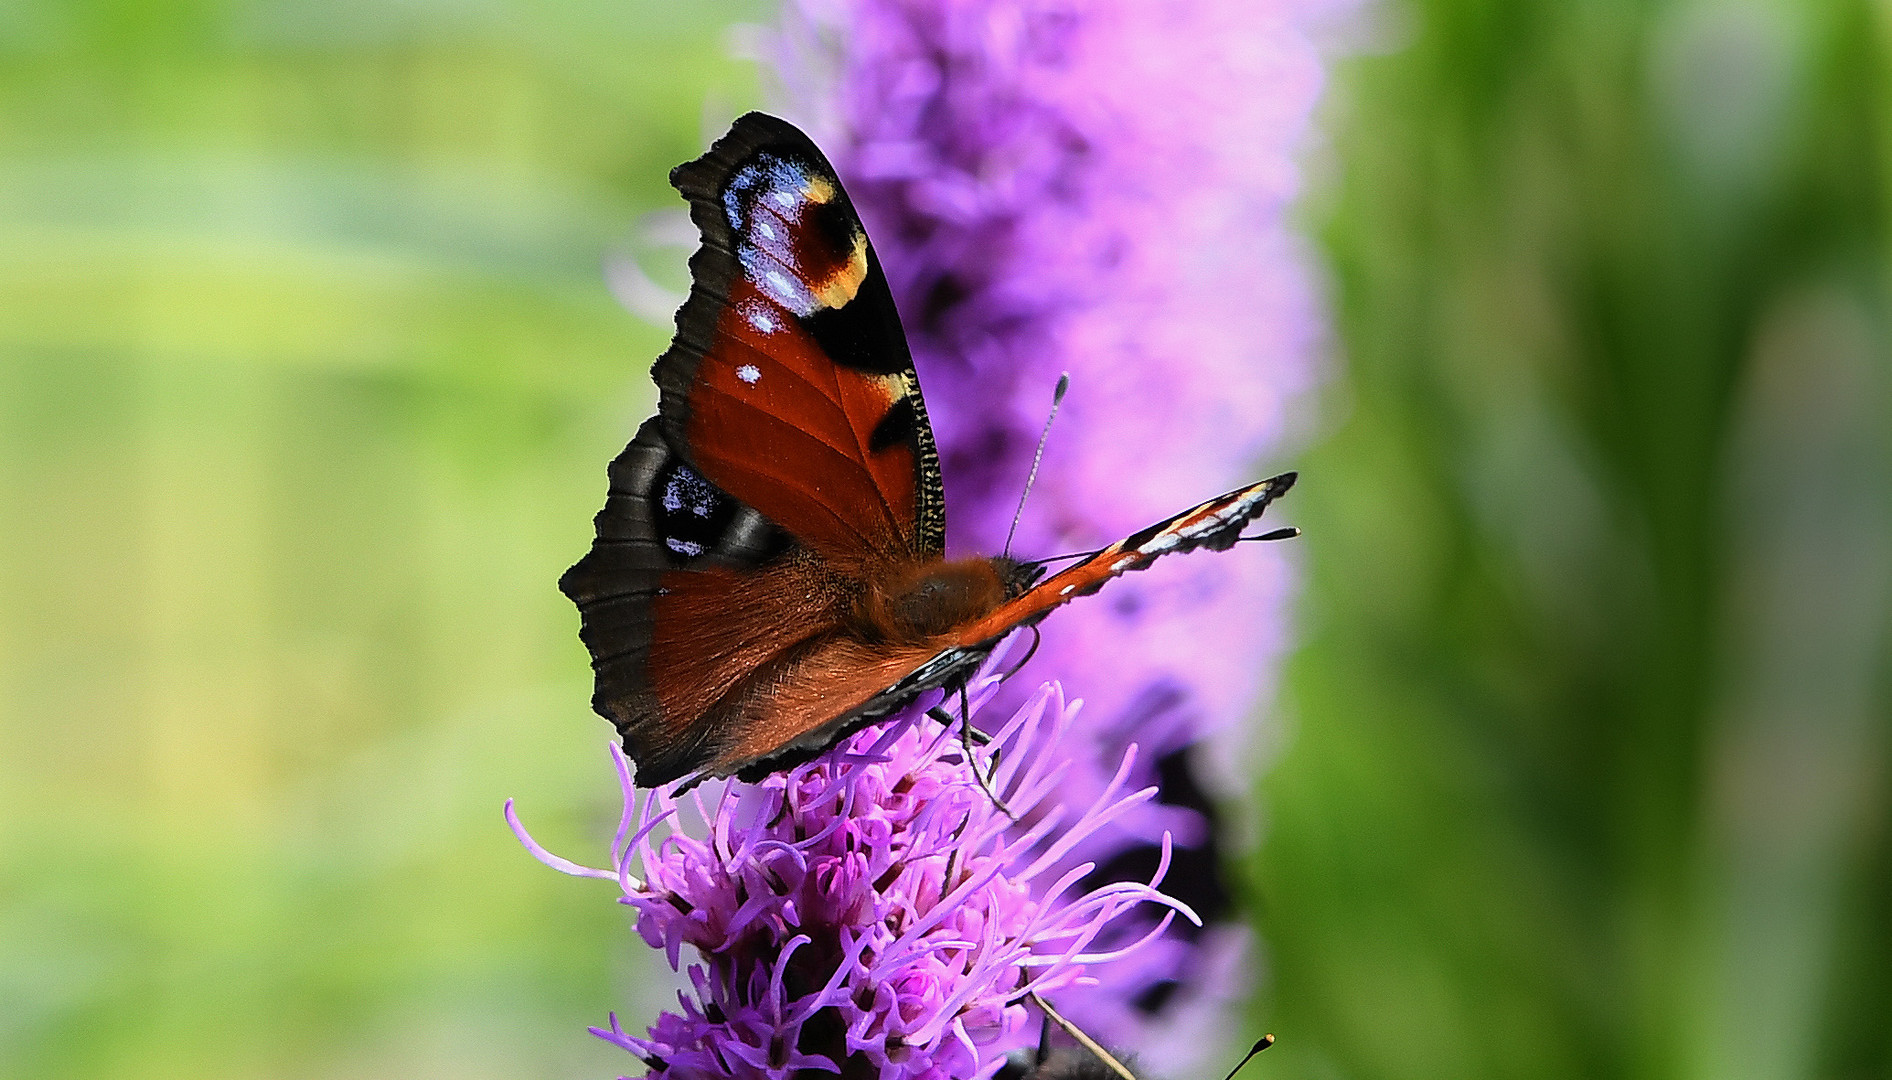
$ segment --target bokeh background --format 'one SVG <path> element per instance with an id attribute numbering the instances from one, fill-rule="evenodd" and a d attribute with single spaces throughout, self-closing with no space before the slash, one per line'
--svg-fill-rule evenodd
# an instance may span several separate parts
<path id="1" fill-rule="evenodd" d="M 600 264 L 653 254 L 643 215 L 675 205 L 664 174 L 764 89 L 734 26 L 770 16 L 765 3 L 683 5 L 644 0 L 11 1 L 0 7 L 0 1076 L 30 1078 L 613 1077 L 627 1062 L 580 1031 L 614 1005 L 634 1020 L 663 996 L 604 884 L 557 877 L 523 856 L 498 820 L 501 799 L 518 796 L 541 840 L 571 854 L 592 850 L 616 808 L 573 615 L 551 583 L 586 543 L 603 466 L 649 403 L 642 372 L 668 335 L 613 300 Z M 1326 264 L 1335 338 L 1328 382 L 1306 408 L 1293 520 L 1306 529 L 1299 649 L 1266 716 L 1277 752 L 1251 807 L 1263 842 L 1234 868 L 1239 897 L 1266 941 L 1253 1021 L 1283 1036 L 1253 1075 L 1326 1078 L 1892 1078 L 1892 304 L 1892 8 L 1862 0 L 1404 0 L 1333 25 L 1334 73 L 1301 217 Z"/>

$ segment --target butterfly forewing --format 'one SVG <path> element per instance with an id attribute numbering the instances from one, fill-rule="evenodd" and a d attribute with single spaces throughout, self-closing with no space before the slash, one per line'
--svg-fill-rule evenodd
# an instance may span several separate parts
<path id="1" fill-rule="evenodd" d="M 1298 474 L 1290 472 L 1224 494 L 1147 528 L 1047 578 L 984 617 L 960 629 L 954 637 L 962 649 L 991 644 L 1013 630 L 1037 622 L 1055 608 L 1078 597 L 1095 593 L 1108 581 L 1130 571 L 1144 569 L 1161 556 L 1202 549 L 1225 550 L 1236 543 L 1243 528 L 1292 486 Z"/>
<path id="2" fill-rule="evenodd" d="M 757 510 L 833 561 L 875 556 L 933 556 L 943 549 L 944 512 L 937 457 L 910 354 L 886 278 L 857 214 L 826 158 L 805 135 L 783 121 L 754 112 L 738 120 L 704 157 L 676 169 L 671 180 L 688 199 L 704 244 L 692 259 L 693 290 L 679 316 L 676 340 L 654 368 L 666 436 L 679 453 L 717 486 Z"/>

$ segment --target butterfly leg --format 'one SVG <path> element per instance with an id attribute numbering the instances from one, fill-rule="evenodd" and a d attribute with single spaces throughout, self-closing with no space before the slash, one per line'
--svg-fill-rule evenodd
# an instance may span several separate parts
<path id="1" fill-rule="evenodd" d="M 1034 657 L 1042 641 L 1041 634 L 1035 623 L 1025 627 L 1032 633 L 1032 643 L 1022 658 L 998 678 L 1000 682 L 1008 682 Z"/>
<path id="2" fill-rule="evenodd" d="M 962 710 L 957 720 L 940 705 L 928 710 L 928 716 L 946 727 L 958 724 L 966 762 L 979 786 L 997 809 L 1016 824 L 1020 821 L 991 787 L 990 779 L 981 770 L 972 749 L 975 740 L 981 745 L 989 744 L 991 736 L 973 727 L 970 721 L 969 698 L 966 683 L 962 680 L 956 687 Z"/>
<path id="3" fill-rule="evenodd" d="M 1020 821 L 991 787 L 991 778 L 981 772 L 972 751 L 972 745 L 976 732 L 981 745 L 989 744 L 990 736 L 973 726 L 970 721 L 970 708 L 966 681 L 961 681 L 957 688 L 961 706 L 960 727 L 962 743 L 967 761 L 985 794 L 1002 813 L 1016 824 Z M 996 776 L 998 752 L 995 748 L 991 756 L 993 772 Z"/>

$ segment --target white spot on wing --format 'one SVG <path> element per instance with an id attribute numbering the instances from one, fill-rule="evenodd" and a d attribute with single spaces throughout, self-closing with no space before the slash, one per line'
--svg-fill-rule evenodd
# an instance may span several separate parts
<path id="1" fill-rule="evenodd" d="M 1224 523 L 1223 519 L 1215 515 L 1211 515 L 1200 520 L 1179 527 L 1174 531 L 1177 536 L 1192 539 L 1196 538 L 1218 527 Z"/>
<path id="2" fill-rule="evenodd" d="M 760 249 L 745 245 L 738 251 L 746 276 L 760 287 L 763 292 L 783 307 L 800 316 L 810 315 L 821 306 L 801 282 L 775 268 Z"/>
<path id="3" fill-rule="evenodd" d="M 1142 554 L 1154 556 L 1170 550 L 1178 546 L 1181 542 L 1180 536 L 1173 532 L 1163 532 L 1137 549 Z"/>
<path id="4" fill-rule="evenodd" d="M 808 271 L 798 258 L 791 242 L 795 229 L 802 225 L 809 198 L 803 194 L 815 182 L 798 165 L 767 156 L 737 171 L 724 193 L 724 211 L 735 234 L 735 253 L 747 279 L 784 308 L 799 316 L 810 315 L 824 304 L 802 279 Z M 758 325 L 765 333 L 773 331 Z"/>
<path id="5" fill-rule="evenodd" d="M 703 545 L 697 542 L 675 538 L 666 538 L 666 545 L 673 551 L 686 556 L 693 557 L 702 555 L 705 549 Z"/>
<path id="6" fill-rule="evenodd" d="M 745 364 L 736 368 L 736 375 L 744 384 L 753 385 L 757 383 L 761 376 L 760 370 L 755 365 Z"/>

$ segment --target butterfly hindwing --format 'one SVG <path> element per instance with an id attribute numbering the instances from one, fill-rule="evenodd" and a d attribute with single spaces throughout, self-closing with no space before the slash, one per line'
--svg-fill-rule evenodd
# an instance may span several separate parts
<path id="1" fill-rule="evenodd" d="M 753 112 L 739 119 L 705 156 L 675 169 L 671 181 L 688 198 L 703 244 L 691 260 L 693 290 L 679 314 L 677 338 L 655 366 L 665 436 L 675 451 L 708 479 L 833 561 L 885 555 L 934 557 L 943 549 L 944 509 L 937 457 L 915 370 L 887 280 L 856 212 L 827 160 L 806 135 L 780 119 Z"/>
<path id="2" fill-rule="evenodd" d="M 639 776 L 675 778 L 716 756 L 726 735 L 698 719 L 732 689 L 803 640 L 832 628 L 832 609 L 802 604 L 787 607 L 793 616 L 745 624 L 737 615 L 754 607 L 742 601 L 774 590 L 794 593 L 803 582 L 787 580 L 808 562 L 792 539 L 754 510 L 709 483 L 669 448 L 657 418 L 651 418 L 609 468 L 610 487 L 605 506 L 595 517 L 596 537 L 590 551 L 560 579 L 560 588 L 581 611 L 580 635 L 592 656 L 595 678 L 594 709 L 615 723 L 639 768 Z"/>

